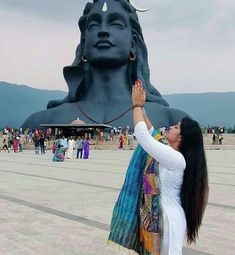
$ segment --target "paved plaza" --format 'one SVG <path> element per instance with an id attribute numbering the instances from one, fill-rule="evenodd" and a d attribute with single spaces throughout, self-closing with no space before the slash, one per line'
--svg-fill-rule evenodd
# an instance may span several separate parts
<path id="1" fill-rule="evenodd" d="M 51 152 L 47 151 L 45 155 L 35 155 L 33 151 L 26 151 L 17 154 L 0 152 L 0 255 L 36 255 L 120 255 L 125 253 L 106 246 L 106 242 L 113 207 L 124 179 L 127 166 L 133 151 L 129 150 L 91 150 L 90 160 L 66 160 L 62 162 L 51 162 Z M 235 150 L 206 150 L 208 162 L 210 190 L 210 196 L 203 223 L 199 233 L 200 238 L 197 245 L 187 246 L 186 241 L 184 247 L 184 255 L 209 255 L 214 254 L 232 255 L 235 251 Z"/>

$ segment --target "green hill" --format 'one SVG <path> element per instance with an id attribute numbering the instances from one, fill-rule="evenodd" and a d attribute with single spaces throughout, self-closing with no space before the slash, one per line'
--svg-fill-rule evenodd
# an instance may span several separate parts
<path id="1" fill-rule="evenodd" d="M 208 93 L 193 93 L 179 94 L 165 95 L 163 96 L 169 104 L 171 106 L 178 109 L 183 110 L 186 112 L 201 124 L 205 126 L 209 125 L 213 125 L 230 127 L 234 127 L 235 123 L 235 92 L 231 92 L 217 93 L 212 92 Z"/>
<path id="2" fill-rule="evenodd" d="M 163 95 L 163 96 L 172 108 L 173 107 L 185 111 L 195 119 L 202 125 L 217 125 L 219 126 L 224 125 L 227 127 L 234 127 L 235 123 L 235 113 L 234 109 L 235 99 L 235 92 L 230 92 L 226 93 L 201 93 L 181 94 Z M 42 90 L 29 87 L 30 86 L 12 84 L 4 82 L 0 82 L 0 127 L 8 126 L 17 127 L 19 128 L 26 118 L 35 112 L 45 109 L 49 100 L 56 99 L 63 99 L 67 94 L 66 92 L 56 90 L 52 91 L 48 90 Z"/>
<path id="3" fill-rule="evenodd" d="M 25 119 L 31 114 L 40 110 L 46 109 L 47 104 L 49 100 L 56 99 L 60 99 L 64 98 L 67 93 L 62 91 L 58 91 L 42 90 L 29 87 L 24 85 L 20 85 L 12 84 L 4 82 L 0 82 L 0 127 L 8 126 L 15 127 L 19 128 Z"/>

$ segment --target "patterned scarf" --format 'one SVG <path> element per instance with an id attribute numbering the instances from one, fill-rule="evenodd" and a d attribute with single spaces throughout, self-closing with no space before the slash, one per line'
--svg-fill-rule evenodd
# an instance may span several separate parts
<path id="1" fill-rule="evenodd" d="M 160 255 L 161 235 L 161 211 L 159 198 L 160 196 L 158 187 L 159 173 L 158 171 L 159 167 L 159 163 L 147 154 L 139 144 L 134 152 L 128 167 L 124 183 L 121 190 L 117 201 L 113 210 L 113 212 L 108 240 L 108 244 L 116 244 L 129 252 L 129 254 L 150 255 Z M 153 137 L 160 142 L 165 142 L 159 131 L 154 130 Z"/>

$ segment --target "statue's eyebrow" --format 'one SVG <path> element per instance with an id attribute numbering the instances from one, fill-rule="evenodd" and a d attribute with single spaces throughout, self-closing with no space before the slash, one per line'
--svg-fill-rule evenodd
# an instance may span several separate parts
<path id="1" fill-rule="evenodd" d="M 126 25 L 127 25 L 127 21 L 125 17 L 119 13 L 117 12 L 113 12 L 109 14 L 108 15 L 109 22 L 111 20 L 117 19 L 121 21 Z"/>
<path id="2" fill-rule="evenodd" d="M 94 20 L 100 22 L 102 18 L 100 14 L 96 13 L 93 13 L 89 15 L 87 19 L 87 24 L 90 24 L 88 23 Z"/>

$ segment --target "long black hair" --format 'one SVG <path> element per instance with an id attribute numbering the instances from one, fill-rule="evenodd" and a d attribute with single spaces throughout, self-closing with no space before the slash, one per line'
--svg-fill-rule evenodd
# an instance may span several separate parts
<path id="1" fill-rule="evenodd" d="M 198 231 L 201 224 L 208 198 L 208 177 L 207 166 L 203 142 L 203 138 L 201 129 L 197 121 L 187 117 L 182 119 L 181 124 L 181 141 L 179 150 L 183 155 L 186 161 L 186 168 L 184 174 L 183 183 L 181 189 L 181 201 L 183 209 L 184 209 L 187 223 L 187 239 L 188 243 L 196 243 L 196 239 L 198 236 Z"/>

